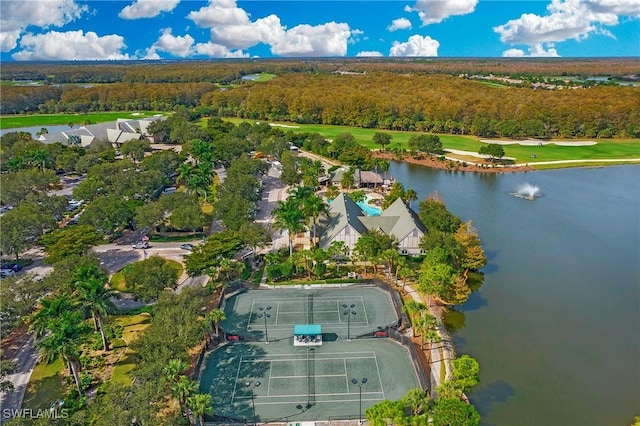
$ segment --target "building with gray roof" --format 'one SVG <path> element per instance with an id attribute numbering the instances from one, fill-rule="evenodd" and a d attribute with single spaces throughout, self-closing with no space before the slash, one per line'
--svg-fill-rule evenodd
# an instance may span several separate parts
<path id="1" fill-rule="evenodd" d="M 318 230 L 320 248 L 327 249 L 333 241 L 343 241 L 351 253 L 360 236 L 375 230 L 395 237 L 398 242 L 398 251 L 405 255 L 417 255 L 422 253 L 420 242 L 426 231 L 426 228 L 416 213 L 404 203 L 402 199 L 398 199 L 378 216 L 367 216 L 361 208 L 343 192 L 330 205 L 328 211 L 320 218 Z"/>

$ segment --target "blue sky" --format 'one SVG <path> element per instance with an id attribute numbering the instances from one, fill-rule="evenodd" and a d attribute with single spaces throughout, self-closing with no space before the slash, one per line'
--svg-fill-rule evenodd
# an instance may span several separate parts
<path id="1" fill-rule="evenodd" d="M 79 0 L 1 0 L 0 5 L 0 60 L 5 61 L 71 60 L 204 59 L 212 58 L 333 57 L 375 56 L 380 57 L 581 57 L 640 56 L 640 0 L 571 0 L 529 1 L 459 0 L 329 1 L 151 0 L 85 1 Z"/>

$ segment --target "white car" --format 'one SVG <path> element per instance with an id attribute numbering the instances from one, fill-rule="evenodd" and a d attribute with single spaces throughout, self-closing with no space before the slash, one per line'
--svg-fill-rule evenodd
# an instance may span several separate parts
<path id="1" fill-rule="evenodd" d="M 135 249 L 145 249 L 149 247 L 148 243 L 145 241 L 141 241 L 132 245 L 132 248 Z"/>

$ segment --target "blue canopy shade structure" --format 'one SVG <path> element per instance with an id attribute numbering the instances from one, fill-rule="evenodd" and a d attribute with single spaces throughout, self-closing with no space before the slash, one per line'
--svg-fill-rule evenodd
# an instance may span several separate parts
<path id="1" fill-rule="evenodd" d="M 322 335 L 321 325 L 317 324 L 305 324 L 301 325 L 294 325 L 294 336 L 300 336 L 307 335 L 305 336 Z"/>

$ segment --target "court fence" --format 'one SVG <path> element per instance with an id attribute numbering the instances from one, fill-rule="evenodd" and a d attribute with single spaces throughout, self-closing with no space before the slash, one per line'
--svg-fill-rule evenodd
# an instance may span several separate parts
<path id="1" fill-rule="evenodd" d="M 389 284 L 381 280 L 375 279 L 350 285 L 352 287 L 377 286 L 390 294 L 397 320 L 392 323 L 360 335 L 355 338 L 390 338 L 408 349 L 412 365 L 420 386 L 422 390 L 430 392 L 430 364 L 424 357 L 420 357 L 414 343 L 404 332 L 411 325 L 408 317 L 403 310 L 403 301 L 398 292 Z M 204 347 L 197 359 L 197 367 L 194 372 L 196 375 L 201 372 L 201 367 L 207 353 L 220 344 L 232 344 L 239 341 L 250 342 L 260 342 L 264 340 L 248 334 L 244 335 L 227 333 L 223 328 L 219 326 L 220 336 L 211 336 L 211 344 Z M 237 280 L 222 288 L 217 307 L 222 309 L 227 298 L 234 293 L 248 289 L 259 290 L 252 283 L 241 280 Z M 316 425 L 352 425 L 359 421 L 359 415 L 346 415 L 315 422 Z M 214 415 L 212 421 L 205 422 L 205 425 L 227 426 L 246 426 L 248 422 L 246 419 L 237 419 Z M 260 420 L 260 424 L 268 423 L 273 425 L 280 424 L 288 426 L 292 425 L 287 417 Z M 308 321 L 313 322 L 313 296 L 309 295 L 307 302 L 312 309 L 308 309 Z M 312 375 L 315 360 L 308 357 L 307 362 L 307 374 Z M 311 387 L 313 381 L 309 379 L 308 404 L 314 403 L 312 395 L 316 392 Z M 276 341 L 290 339 L 293 335 L 271 340 Z"/>

